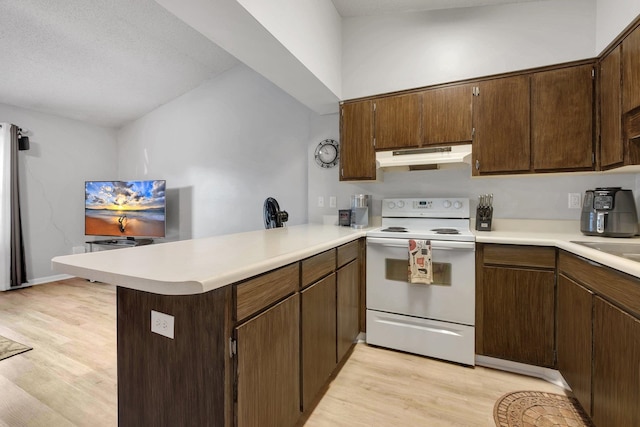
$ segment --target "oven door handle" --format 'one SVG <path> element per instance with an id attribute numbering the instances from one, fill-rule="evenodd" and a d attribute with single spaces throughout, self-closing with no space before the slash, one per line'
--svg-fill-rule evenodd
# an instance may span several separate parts
<path id="1" fill-rule="evenodd" d="M 437 241 L 431 240 L 432 250 L 475 250 L 475 242 L 461 241 Z M 366 237 L 367 245 L 373 245 L 387 247 L 395 247 L 408 249 L 409 239 L 385 238 Z"/>

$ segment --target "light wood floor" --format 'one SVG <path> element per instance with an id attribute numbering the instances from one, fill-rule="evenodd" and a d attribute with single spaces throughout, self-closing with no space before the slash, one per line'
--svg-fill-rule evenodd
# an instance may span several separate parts
<path id="1" fill-rule="evenodd" d="M 71 279 L 24 289 L 0 293 L 0 335 L 33 347 L 31 351 L 0 361 L 0 426 L 77 426 L 108 427 L 117 425 L 115 286 Z M 327 392 L 304 426 L 430 426 L 494 426 L 492 412 L 495 401 L 508 391 L 535 390 L 563 393 L 561 389 L 544 381 L 479 367 L 473 369 L 425 358 L 358 344 L 350 358 L 329 387 Z"/>
<path id="2" fill-rule="evenodd" d="M 0 361 L 0 426 L 77 426 L 108 427 L 117 425 L 116 342 L 116 309 L 115 286 L 90 282 L 80 279 L 72 279 L 13 291 L 0 292 L 0 335 L 34 348 L 29 351 Z"/>
<path id="3" fill-rule="evenodd" d="M 409 427 L 470 426 L 495 426 L 493 419 L 493 408 L 496 401 L 508 392 L 523 390 L 535 390 L 564 394 L 563 389 L 543 380 L 528 377 L 481 367 L 469 368 L 450 363 L 374 347 L 359 343 L 355 347 L 350 358 L 330 385 L 327 392 L 306 422 L 305 427 L 405 426 Z"/>

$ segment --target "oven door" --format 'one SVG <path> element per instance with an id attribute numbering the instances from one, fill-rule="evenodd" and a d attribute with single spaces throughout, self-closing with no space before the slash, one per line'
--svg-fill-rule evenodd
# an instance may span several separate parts
<path id="1" fill-rule="evenodd" d="M 433 283 L 428 285 L 422 284 L 412 284 L 408 282 L 409 239 L 367 237 L 367 268 L 366 275 L 367 291 L 366 295 L 367 309 L 435 320 L 458 323 L 472 326 L 475 322 L 475 242 L 447 241 L 431 240 L 432 252 Z"/>

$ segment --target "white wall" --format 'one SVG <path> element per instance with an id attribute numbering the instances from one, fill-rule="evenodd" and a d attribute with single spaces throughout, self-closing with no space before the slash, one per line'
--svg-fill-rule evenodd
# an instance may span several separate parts
<path id="1" fill-rule="evenodd" d="M 249 11 L 259 22 L 324 84 L 339 97 L 341 92 L 341 56 L 342 48 L 341 25 L 342 21 L 340 16 L 331 2 L 326 0 L 272 0 L 268 1 L 260 0 L 238 0 L 241 5 Z"/>
<path id="2" fill-rule="evenodd" d="M 264 200 L 270 196 L 277 198 L 281 208 L 287 210 L 290 217 L 288 225 L 307 223 L 307 144 L 311 111 L 245 65 L 239 65 L 168 103 L 120 130 L 118 134 L 118 163 L 120 179 L 167 179 L 168 239 L 186 239 L 253 230 L 264 228 L 262 212 Z"/>
<path id="3" fill-rule="evenodd" d="M 40 283 L 55 279 L 51 267 L 51 260 L 54 256 L 71 254 L 73 246 L 84 246 L 84 180 L 114 179 L 116 175 L 116 139 L 115 130 L 7 105 L 0 104 L 0 121 L 12 123 L 29 131 L 30 150 L 20 152 L 20 190 L 28 283 Z"/>
<path id="4" fill-rule="evenodd" d="M 600 54 L 609 44 L 613 40 L 640 14 L 640 1 L 636 0 L 597 0 L 596 23 L 596 54 Z"/>
<path id="5" fill-rule="evenodd" d="M 433 11 L 417 13 L 347 18 L 343 20 L 342 100 L 417 87 L 594 57 L 595 43 L 596 0 L 553 0 L 492 6 Z"/>
<path id="6" fill-rule="evenodd" d="M 319 141 L 328 138 L 335 138 L 338 133 L 338 115 L 315 117 L 311 125 L 311 141 L 308 147 L 309 157 L 309 222 L 316 223 L 336 220 L 337 209 L 348 209 L 350 205 L 350 195 L 355 194 L 371 194 L 374 200 L 373 215 L 378 217 L 381 213 L 381 200 L 386 197 L 467 197 L 472 199 L 472 207 L 475 209 L 478 194 L 494 193 L 494 217 L 499 218 L 556 219 L 579 220 L 580 210 L 568 209 L 568 192 L 584 193 L 585 190 L 605 186 L 618 186 L 634 190 L 637 205 L 640 200 L 640 188 L 636 181 L 636 174 L 605 174 L 601 173 L 581 174 L 573 173 L 569 174 L 486 177 L 471 178 L 471 170 L 469 165 L 456 169 L 432 171 L 397 172 L 385 172 L 381 183 L 355 183 L 339 182 L 339 168 L 325 169 L 318 167 L 312 159 L 312 155 Z M 337 196 L 337 208 L 329 208 L 327 201 L 329 196 Z M 318 195 L 325 197 L 325 208 L 317 208 Z"/>
<path id="7" fill-rule="evenodd" d="M 319 114 L 332 113 L 337 112 L 339 97 L 324 83 L 316 75 L 317 70 L 311 70 L 269 31 L 273 30 L 279 36 L 287 32 L 282 26 L 281 31 L 266 28 L 237 0 L 154 0 L 242 62 L 268 79 L 283 90 Z M 325 22 L 330 4 L 325 4 L 321 9 L 318 4 L 308 3 L 323 11 L 320 22 Z M 305 10 L 296 6 L 294 15 Z M 272 2 L 263 2 L 273 8 Z M 315 39 L 315 34 L 305 39 Z M 265 14 L 271 18 L 277 14 Z M 317 0 L 328 3 L 329 0 Z"/>

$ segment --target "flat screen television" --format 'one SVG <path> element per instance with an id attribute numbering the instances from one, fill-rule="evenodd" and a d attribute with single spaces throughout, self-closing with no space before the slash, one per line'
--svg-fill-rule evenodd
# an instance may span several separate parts
<path id="1" fill-rule="evenodd" d="M 165 237 L 166 227 L 166 200 L 165 196 L 166 180 L 141 180 L 139 181 L 85 181 L 85 235 L 134 238 L 139 237 L 143 238 Z"/>

